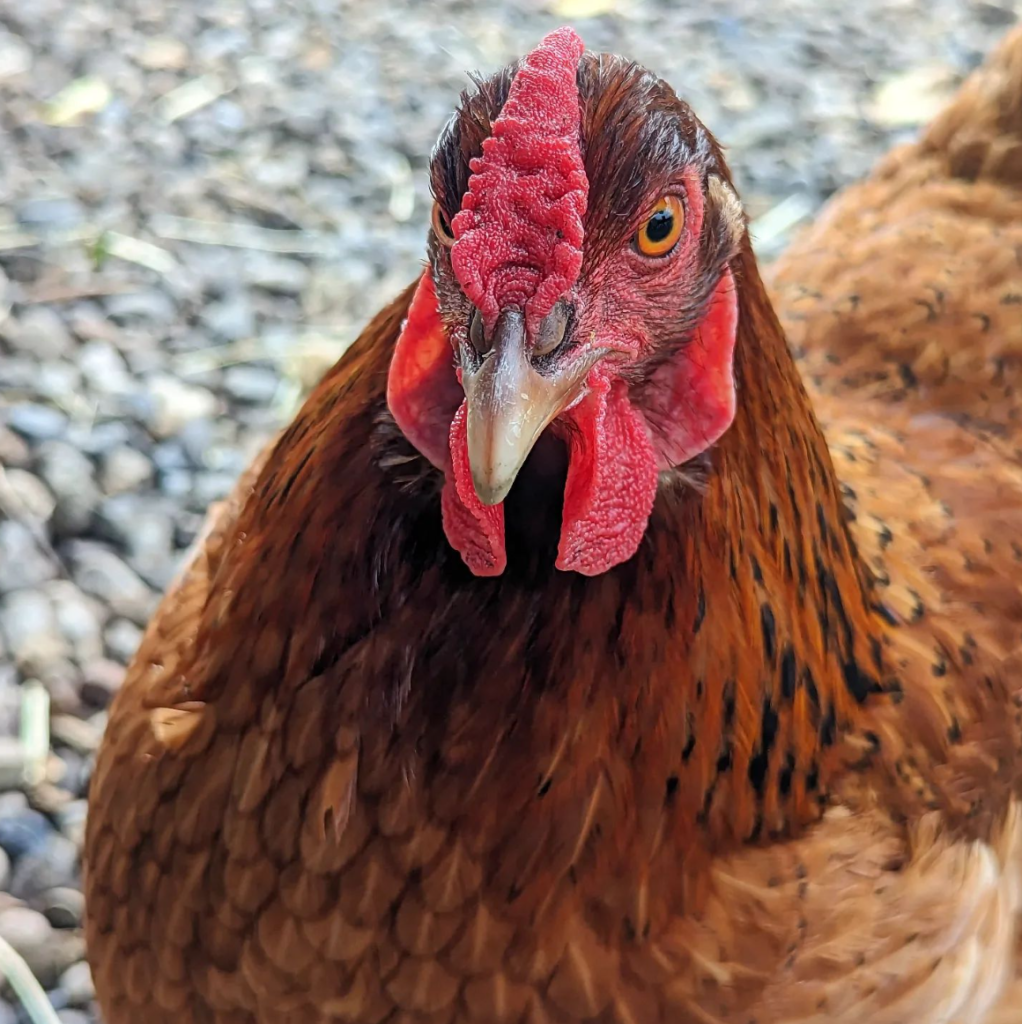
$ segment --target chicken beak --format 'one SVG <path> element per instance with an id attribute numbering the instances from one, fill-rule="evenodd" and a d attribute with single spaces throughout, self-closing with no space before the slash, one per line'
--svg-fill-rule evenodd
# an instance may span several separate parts
<path id="1" fill-rule="evenodd" d="M 489 347 L 476 370 L 463 369 L 462 380 L 467 402 L 467 438 L 469 462 L 476 492 L 483 505 L 496 505 L 504 500 L 535 443 L 543 430 L 579 395 L 589 364 L 575 362 L 565 367 L 540 372 L 533 365 L 527 343 L 524 317 L 519 310 L 509 309 L 501 312 L 487 340 Z"/>

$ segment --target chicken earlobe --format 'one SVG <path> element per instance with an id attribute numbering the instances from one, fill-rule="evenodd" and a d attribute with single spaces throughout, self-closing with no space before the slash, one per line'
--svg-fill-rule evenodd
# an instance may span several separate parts
<path id="1" fill-rule="evenodd" d="M 738 325 L 737 294 L 733 274 L 726 265 L 708 303 L 703 319 L 686 345 L 655 371 L 635 401 L 652 433 L 657 469 L 673 470 L 707 449 L 720 439 L 733 422 L 736 412 L 736 393 L 733 364 Z"/>
<path id="2" fill-rule="evenodd" d="M 449 434 L 454 414 L 465 397 L 454 372 L 452 348 L 438 313 L 438 301 L 432 275 L 428 269 L 420 278 L 396 343 L 388 375 L 386 396 L 388 407 L 396 423 L 408 441 L 438 469 L 445 470 L 450 462 Z"/>

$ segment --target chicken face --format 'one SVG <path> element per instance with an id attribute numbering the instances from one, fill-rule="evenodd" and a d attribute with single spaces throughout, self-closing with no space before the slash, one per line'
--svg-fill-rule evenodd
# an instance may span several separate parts
<path id="1" fill-rule="evenodd" d="M 442 500 L 446 536 L 476 575 L 497 575 L 505 568 L 503 502 L 537 439 L 547 429 L 564 438 L 570 455 L 556 567 L 593 575 L 631 558 L 642 539 L 661 476 L 706 450 L 729 427 L 736 408 L 732 366 L 738 305 L 729 264 L 745 234 L 742 214 L 714 140 L 668 86 L 646 71 L 618 59 L 587 54 L 571 29 L 554 32 L 518 65 L 478 85 L 448 124 L 434 152 L 432 178 L 436 203 L 429 245 L 430 266 L 420 282 L 395 352 L 387 388 L 391 413 L 410 441 L 448 477 Z"/>

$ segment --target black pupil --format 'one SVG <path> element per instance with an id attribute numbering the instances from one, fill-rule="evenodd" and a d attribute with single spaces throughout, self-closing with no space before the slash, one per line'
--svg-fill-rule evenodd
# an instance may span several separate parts
<path id="1" fill-rule="evenodd" d="M 648 239 L 653 243 L 661 242 L 669 236 L 673 228 L 674 222 L 674 214 L 668 209 L 664 209 L 653 214 L 647 223 L 646 232 Z"/>

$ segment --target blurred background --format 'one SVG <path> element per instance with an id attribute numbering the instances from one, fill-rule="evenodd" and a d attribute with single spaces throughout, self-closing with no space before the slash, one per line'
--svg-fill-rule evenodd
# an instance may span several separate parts
<path id="1" fill-rule="evenodd" d="M 105 712 L 157 600 L 213 503 L 367 319 L 417 273 L 431 204 L 425 172 L 431 146 L 473 69 L 490 71 L 532 47 L 547 30 L 570 21 L 591 47 L 630 55 L 670 80 L 725 145 L 751 217 L 758 253 L 768 261 L 837 188 L 863 175 L 892 144 L 910 137 L 1022 12 L 1022 0 L 660 0 L 547 0 L 511 6 L 490 0 L 403 4 L 364 0 L 0 0 L 0 937 L 29 964 L 64 1024 L 96 1021 L 82 941 L 78 857 L 90 763 L 104 726 Z M 0 993 L 0 1024 L 30 1020 L 6 987 Z"/>

